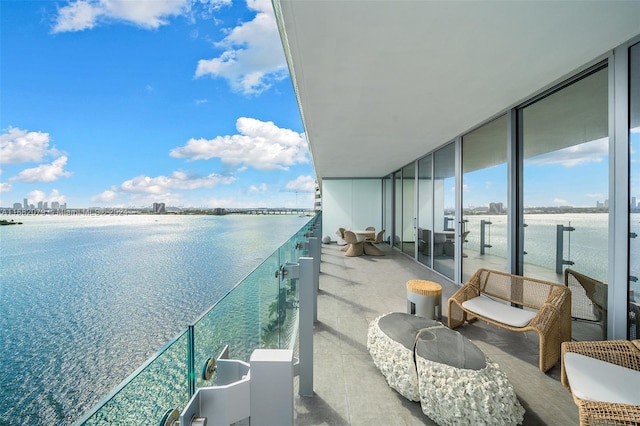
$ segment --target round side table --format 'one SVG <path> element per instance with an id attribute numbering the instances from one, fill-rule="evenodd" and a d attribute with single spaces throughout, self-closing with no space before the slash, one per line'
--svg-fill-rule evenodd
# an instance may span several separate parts
<path id="1" fill-rule="evenodd" d="M 406 285 L 407 291 L 407 313 L 430 319 L 437 320 L 441 320 L 441 310 L 442 288 L 440 284 L 431 281 L 414 279 L 407 281 Z"/>

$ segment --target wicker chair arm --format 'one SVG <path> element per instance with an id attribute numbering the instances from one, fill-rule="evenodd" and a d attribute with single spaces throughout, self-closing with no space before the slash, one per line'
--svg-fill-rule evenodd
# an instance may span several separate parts
<path id="1" fill-rule="evenodd" d="M 450 299 L 452 299 L 459 303 L 460 305 L 464 302 L 480 295 L 480 291 L 478 287 L 470 282 L 468 282 L 461 287 L 452 295 Z"/>
<path id="2" fill-rule="evenodd" d="M 554 304 L 550 302 L 545 302 L 538 311 L 537 315 L 530 321 L 529 326 L 541 331 L 546 336 L 551 327 L 556 326 L 558 321 L 559 315 L 559 310 Z"/>
<path id="3" fill-rule="evenodd" d="M 640 424 L 640 406 L 626 404 L 602 402 L 586 400 L 580 400 L 578 406 L 581 419 L 586 419 L 590 422 L 586 424 L 597 424 L 634 425 Z"/>

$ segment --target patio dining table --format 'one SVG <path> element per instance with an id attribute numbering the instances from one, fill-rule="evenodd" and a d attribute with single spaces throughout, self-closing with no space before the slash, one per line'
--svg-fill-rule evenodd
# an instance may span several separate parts
<path id="1" fill-rule="evenodd" d="M 363 242 L 364 246 L 364 254 L 376 256 L 384 256 L 384 252 L 383 252 L 372 244 L 372 241 L 375 237 L 375 231 L 369 230 L 351 230 L 355 235 L 359 242 Z"/>
<path id="2" fill-rule="evenodd" d="M 375 231 L 369 230 L 351 230 L 356 236 L 358 239 L 358 241 L 364 241 L 368 238 L 371 239 L 375 238 Z"/>

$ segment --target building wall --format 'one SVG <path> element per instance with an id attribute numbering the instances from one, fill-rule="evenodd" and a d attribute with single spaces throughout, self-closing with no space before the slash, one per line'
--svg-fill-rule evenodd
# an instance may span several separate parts
<path id="1" fill-rule="evenodd" d="M 336 232 L 340 226 L 349 229 L 363 229 L 369 226 L 374 226 L 378 232 L 382 227 L 382 186 L 381 179 L 324 179 L 322 183 L 322 196 L 323 214 L 322 218 L 323 234 L 331 237 L 332 241 L 336 241 L 337 237 Z"/>

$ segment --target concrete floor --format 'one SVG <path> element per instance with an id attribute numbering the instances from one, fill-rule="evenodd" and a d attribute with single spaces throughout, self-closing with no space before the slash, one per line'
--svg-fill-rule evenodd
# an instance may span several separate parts
<path id="1" fill-rule="evenodd" d="M 384 378 L 376 368 L 366 348 L 368 323 L 378 316 L 390 312 L 406 312 L 406 281 L 410 279 L 425 279 L 438 282 L 443 285 L 443 324 L 447 322 L 447 300 L 457 288 L 438 275 L 399 252 L 384 245 L 378 245 L 387 255 L 378 256 L 345 257 L 338 245 L 322 245 L 320 288 L 318 300 L 318 319 L 314 331 L 314 397 L 295 396 L 295 425 L 431 425 L 436 424 L 423 414 L 419 403 L 407 400 L 388 386 Z M 560 363 L 545 374 L 538 369 L 538 340 L 535 332 L 521 333 L 509 332 L 482 322 L 462 326 L 457 330 L 472 341 L 506 372 L 525 410 L 524 425 L 579 425 L 578 413 L 570 393 L 559 383 Z"/>

